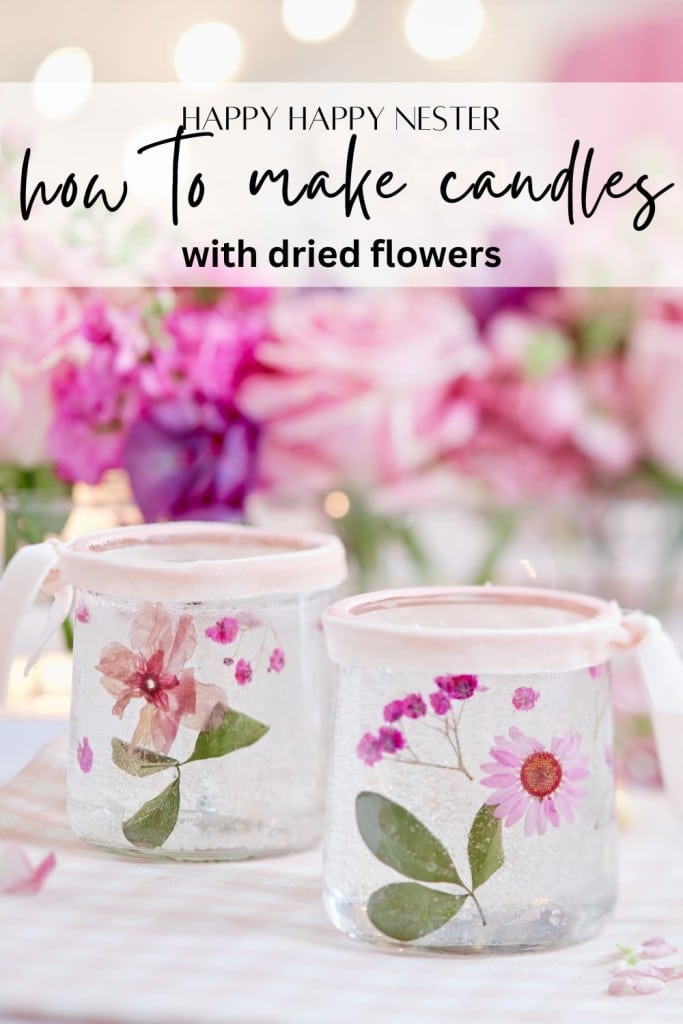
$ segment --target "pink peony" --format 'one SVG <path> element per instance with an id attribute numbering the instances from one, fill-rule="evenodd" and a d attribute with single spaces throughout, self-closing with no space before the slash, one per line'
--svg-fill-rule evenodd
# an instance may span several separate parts
<path id="1" fill-rule="evenodd" d="M 433 465 L 447 451 L 467 443 L 477 423 L 466 395 L 452 394 L 452 385 L 482 371 L 488 361 L 472 320 L 456 298 L 428 291 L 331 292 L 313 290 L 288 298 L 274 307 L 270 324 L 272 339 L 259 345 L 257 371 L 243 380 L 236 399 L 244 414 L 264 425 L 261 482 L 281 492 L 318 491 L 349 480 L 359 487 L 393 484 Z"/>
<path id="2" fill-rule="evenodd" d="M 628 353 L 628 374 L 637 419 L 648 456 L 671 474 L 683 478 L 683 447 L 680 440 L 683 435 L 683 303 L 679 296 L 669 301 L 663 300 L 651 303 L 638 320 L 629 342 Z"/>
<path id="3" fill-rule="evenodd" d="M 436 677 L 434 681 L 438 688 L 451 699 L 460 700 L 465 700 L 471 698 L 478 687 L 478 678 L 473 675 L 446 675 Z"/>
<path id="4" fill-rule="evenodd" d="M 53 415 L 52 378 L 56 365 L 76 347 L 79 312 L 75 298 L 69 293 L 53 289 L 9 289 L 0 289 L 0 462 L 30 467 L 49 461 L 47 437 Z"/>
<path id="5" fill-rule="evenodd" d="M 481 784 L 494 790 L 486 803 L 493 807 L 495 816 L 503 820 L 506 827 L 511 827 L 524 817 L 524 835 L 544 834 L 548 823 L 557 828 L 562 817 L 569 822 L 574 821 L 574 807 L 584 798 L 584 789 L 575 784 L 588 777 L 588 757 L 580 753 L 580 734 L 571 733 L 562 738 L 554 738 L 548 749 L 536 739 L 527 736 L 514 726 L 509 731 L 509 739 L 499 736 L 495 738 L 496 745 L 489 750 L 493 761 L 480 767 L 488 776 L 481 780 Z"/>
<path id="6" fill-rule="evenodd" d="M 144 702 L 130 745 L 168 753 L 176 737 L 180 724 L 198 731 L 211 728 L 216 717 L 223 714 L 228 706 L 225 695 L 219 687 L 198 682 L 195 678 L 193 669 L 186 667 L 196 648 L 196 631 L 190 615 L 182 615 L 175 623 L 163 603 L 141 605 L 132 622 L 130 632 L 131 649 L 117 642 L 109 644 L 103 651 L 96 669 L 102 673 L 101 684 L 116 700 L 111 713 L 121 718 L 132 699 Z"/>
<path id="7" fill-rule="evenodd" d="M 641 451 L 633 430 L 624 422 L 623 401 L 611 393 L 624 385 L 615 375 L 609 397 L 597 395 L 597 380 L 604 392 L 606 378 L 596 372 L 605 361 L 596 359 L 588 370 L 575 361 L 571 331 L 534 315 L 504 312 L 495 317 L 488 326 L 486 339 L 493 365 L 484 378 L 470 382 L 467 393 L 479 425 L 470 443 L 452 453 L 450 461 L 455 470 L 478 479 L 499 496 L 509 501 L 528 500 L 530 496 L 581 490 L 595 479 L 610 481 L 635 468 Z"/>
<path id="8" fill-rule="evenodd" d="M 56 866 L 56 858 L 53 852 L 48 854 L 36 867 L 32 867 L 24 849 L 17 844 L 11 843 L 0 848 L 0 894 L 14 895 L 25 894 L 34 894 L 40 891 L 46 879 Z"/>
<path id="9" fill-rule="evenodd" d="M 95 303 L 85 308 L 80 330 L 84 351 L 81 358 L 63 362 L 56 370 L 52 383 L 56 414 L 49 433 L 49 449 L 60 473 L 65 479 L 93 484 L 98 483 L 105 471 L 122 465 L 123 447 L 127 432 L 144 407 L 144 396 L 139 376 L 142 357 L 146 355 L 150 344 L 141 326 L 139 311 L 115 308 Z"/>

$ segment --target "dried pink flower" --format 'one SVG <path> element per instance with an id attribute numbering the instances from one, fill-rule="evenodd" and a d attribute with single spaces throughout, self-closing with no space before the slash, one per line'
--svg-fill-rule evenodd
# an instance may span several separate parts
<path id="1" fill-rule="evenodd" d="M 451 705 L 450 698 L 442 691 L 440 690 L 429 695 L 429 700 L 435 714 L 442 716 L 449 712 Z"/>
<path id="2" fill-rule="evenodd" d="M 237 662 L 235 669 L 235 679 L 238 685 L 245 685 L 252 681 L 253 673 L 251 664 L 247 660 L 240 658 Z"/>
<path id="3" fill-rule="evenodd" d="M 384 720 L 389 723 L 392 723 L 399 720 L 403 717 L 404 711 L 403 701 L 399 699 L 390 702 L 384 707 L 383 714 Z"/>
<path id="4" fill-rule="evenodd" d="M 111 712 L 121 719 L 131 700 L 140 699 L 145 702 L 130 743 L 134 747 L 145 747 L 167 754 L 176 737 L 181 720 L 186 727 L 200 731 L 209 727 L 218 713 L 223 714 L 227 708 L 226 696 L 219 687 L 196 681 L 193 669 L 186 667 L 196 648 L 196 632 L 190 615 L 182 615 L 175 623 L 164 605 L 147 603 L 140 606 L 131 624 L 130 635 L 131 649 L 117 642 L 109 644 L 103 651 L 96 669 L 102 673 L 101 684 L 116 700 Z"/>
<path id="5" fill-rule="evenodd" d="M 400 730 L 388 727 L 381 727 L 378 734 L 378 741 L 380 748 L 383 753 L 392 754 L 402 749 L 405 745 L 405 739 Z"/>
<path id="6" fill-rule="evenodd" d="M 233 617 L 224 617 L 205 630 L 205 635 L 210 639 L 217 643 L 224 644 L 232 643 L 236 638 L 239 632 L 240 626 L 238 620 Z"/>
<path id="7" fill-rule="evenodd" d="M 84 737 L 77 745 L 76 752 L 77 761 L 80 769 L 83 773 L 88 774 L 92 771 L 94 754 L 89 742 L 88 737 Z"/>
<path id="8" fill-rule="evenodd" d="M 527 711 L 533 709 L 541 693 L 530 687 L 518 687 L 514 692 L 512 698 L 512 703 L 515 709 Z"/>
<path id="9" fill-rule="evenodd" d="M 88 606 L 84 601 L 80 601 L 76 610 L 76 620 L 80 623 L 85 624 L 90 621 L 90 611 Z"/>
<path id="10" fill-rule="evenodd" d="M 402 702 L 403 713 L 407 718 L 416 719 L 426 716 L 426 705 L 424 700 L 420 694 L 409 694 Z"/>
<path id="11" fill-rule="evenodd" d="M 562 818 L 571 823 L 574 819 L 574 806 L 584 798 L 584 790 L 575 783 L 588 777 L 588 758 L 580 753 L 580 733 L 570 733 L 561 738 L 554 738 L 548 749 L 536 739 L 527 736 L 514 726 L 509 729 L 509 739 L 498 735 L 490 752 L 493 761 L 480 767 L 488 776 L 481 780 L 481 784 L 495 790 L 485 803 L 493 807 L 495 816 L 504 820 L 505 827 L 510 827 L 525 817 L 524 832 L 529 837 L 535 832 L 544 835 L 548 822 L 557 829 Z"/>
<path id="12" fill-rule="evenodd" d="M 369 732 L 366 732 L 361 739 L 358 744 L 356 752 L 358 757 L 368 765 L 371 766 L 382 759 L 382 750 L 378 739 Z"/>

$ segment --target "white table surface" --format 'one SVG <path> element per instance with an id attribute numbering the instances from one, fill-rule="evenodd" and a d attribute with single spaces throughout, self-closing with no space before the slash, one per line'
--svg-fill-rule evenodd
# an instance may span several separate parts
<path id="1" fill-rule="evenodd" d="M 111 857 L 57 838 L 67 826 L 58 819 L 48 843 L 57 849 L 58 867 L 39 900 L 12 900 L 0 906 L 0 988 L 6 1012 L 0 1008 L 0 1024 L 88 1024 L 115 1020 L 128 1024 L 296 1024 L 457 1024 L 681 1024 L 683 1020 L 683 981 L 672 982 L 664 991 L 644 998 L 611 999 L 605 994 L 618 942 L 634 945 L 659 934 L 683 949 L 683 860 L 680 856 L 683 831 L 660 794 L 647 794 L 633 800 L 633 822 L 621 841 L 621 895 L 615 914 L 596 938 L 584 944 L 527 957 L 404 957 L 353 943 L 333 929 L 324 916 L 319 895 L 321 867 L 319 850 L 277 859 L 217 864 L 154 863 Z M 0 717 L 0 770 L 6 775 L 21 767 L 49 738 L 64 731 L 67 722 Z M 41 782 L 42 805 L 26 773 L 22 793 L 14 798 L 14 812 L 30 805 L 40 814 L 56 797 L 62 781 Z M 58 770 L 64 753 L 54 748 L 45 754 L 37 779 L 50 759 Z M 7 796 L 5 811 L 13 814 Z"/>

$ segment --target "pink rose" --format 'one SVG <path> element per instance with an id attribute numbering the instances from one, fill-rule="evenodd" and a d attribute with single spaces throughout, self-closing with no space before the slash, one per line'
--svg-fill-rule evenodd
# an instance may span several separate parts
<path id="1" fill-rule="evenodd" d="M 660 301 L 645 312 L 635 327 L 629 343 L 628 356 L 629 378 L 638 420 L 648 455 L 672 475 L 683 477 L 683 447 L 680 440 L 683 435 L 683 301 L 678 297 L 678 301 Z"/>
<path id="2" fill-rule="evenodd" d="M 28 468 L 48 461 L 47 436 L 53 413 L 51 382 L 55 366 L 74 347 L 80 312 L 72 295 L 63 290 L 33 289 L 0 289 L 0 462 L 17 464 Z"/>
<path id="3" fill-rule="evenodd" d="M 271 314 L 271 340 L 261 344 L 256 355 L 261 366 L 241 384 L 236 400 L 245 414 L 265 425 L 262 458 L 262 482 L 280 491 L 320 490 L 352 480 L 357 487 L 393 484 L 435 463 L 445 452 L 469 441 L 475 426 L 475 417 L 465 394 L 458 394 L 458 383 L 482 371 L 488 361 L 470 316 L 456 298 L 433 291 L 348 292 L 309 291 L 276 304 Z"/>

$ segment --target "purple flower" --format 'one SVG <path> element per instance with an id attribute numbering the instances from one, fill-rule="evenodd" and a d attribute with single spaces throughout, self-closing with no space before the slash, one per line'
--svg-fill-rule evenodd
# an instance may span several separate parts
<path id="1" fill-rule="evenodd" d="M 440 690 L 429 695 L 429 700 L 435 714 L 442 716 L 448 713 L 451 706 L 450 698 L 442 691 Z"/>
<path id="2" fill-rule="evenodd" d="M 238 685 L 247 685 L 252 679 L 253 673 L 251 665 L 247 660 L 240 658 L 237 662 L 235 669 L 235 679 Z"/>
<path id="3" fill-rule="evenodd" d="M 361 739 L 357 747 L 357 756 L 368 765 L 372 766 L 382 758 L 382 750 L 378 739 L 369 732 L 366 732 Z"/>
<path id="4" fill-rule="evenodd" d="M 270 655 L 268 672 L 272 671 L 278 673 L 282 671 L 285 665 L 285 659 L 284 652 L 279 648 L 275 648 Z"/>
<path id="5" fill-rule="evenodd" d="M 540 696 L 539 692 L 530 687 L 518 687 L 514 692 L 512 698 L 512 703 L 515 709 L 525 711 L 532 710 Z"/>
<path id="6" fill-rule="evenodd" d="M 382 753 L 392 754 L 402 749 L 405 745 L 405 739 L 403 735 L 399 730 L 388 727 L 381 727 L 377 737 Z"/>
<path id="7" fill-rule="evenodd" d="M 259 428 L 228 404 L 211 403 L 199 398 L 175 398 L 158 402 L 129 429 L 122 462 L 128 473 L 136 501 L 146 520 L 190 518 L 199 519 L 234 519 L 243 511 L 244 503 L 255 482 L 259 439 Z"/>
<path id="8" fill-rule="evenodd" d="M 463 700 L 471 698 L 478 686 L 478 680 L 476 675 L 449 675 L 439 676 L 435 678 L 434 682 L 448 697 L 458 700 Z"/>
<path id="9" fill-rule="evenodd" d="M 87 774 L 91 772 L 93 765 L 93 761 L 94 755 L 89 743 L 88 737 L 84 737 L 77 745 L 76 752 L 77 761 L 80 769 L 83 773 Z"/>
<path id="10" fill-rule="evenodd" d="M 427 708 L 425 702 L 420 694 L 411 694 L 402 700 L 403 713 L 407 718 L 416 719 L 423 717 L 426 713 Z"/>
<path id="11" fill-rule="evenodd" d="M 239 632 L 239 623 L 237 619 L 233 617 L 224 617 L 205 630 L 205 635 L 210 639 L 217 643 L 222 644 L 232 643 L 236 638 Z"/>
<path id="12" fill-rule="evenodd" d="M 395 722 L 401 719 L 404 713 L 404 702 L 401 700 L 393 700 L 384 707 L 383 716 L 386 722 L 391 723 Z"/>

